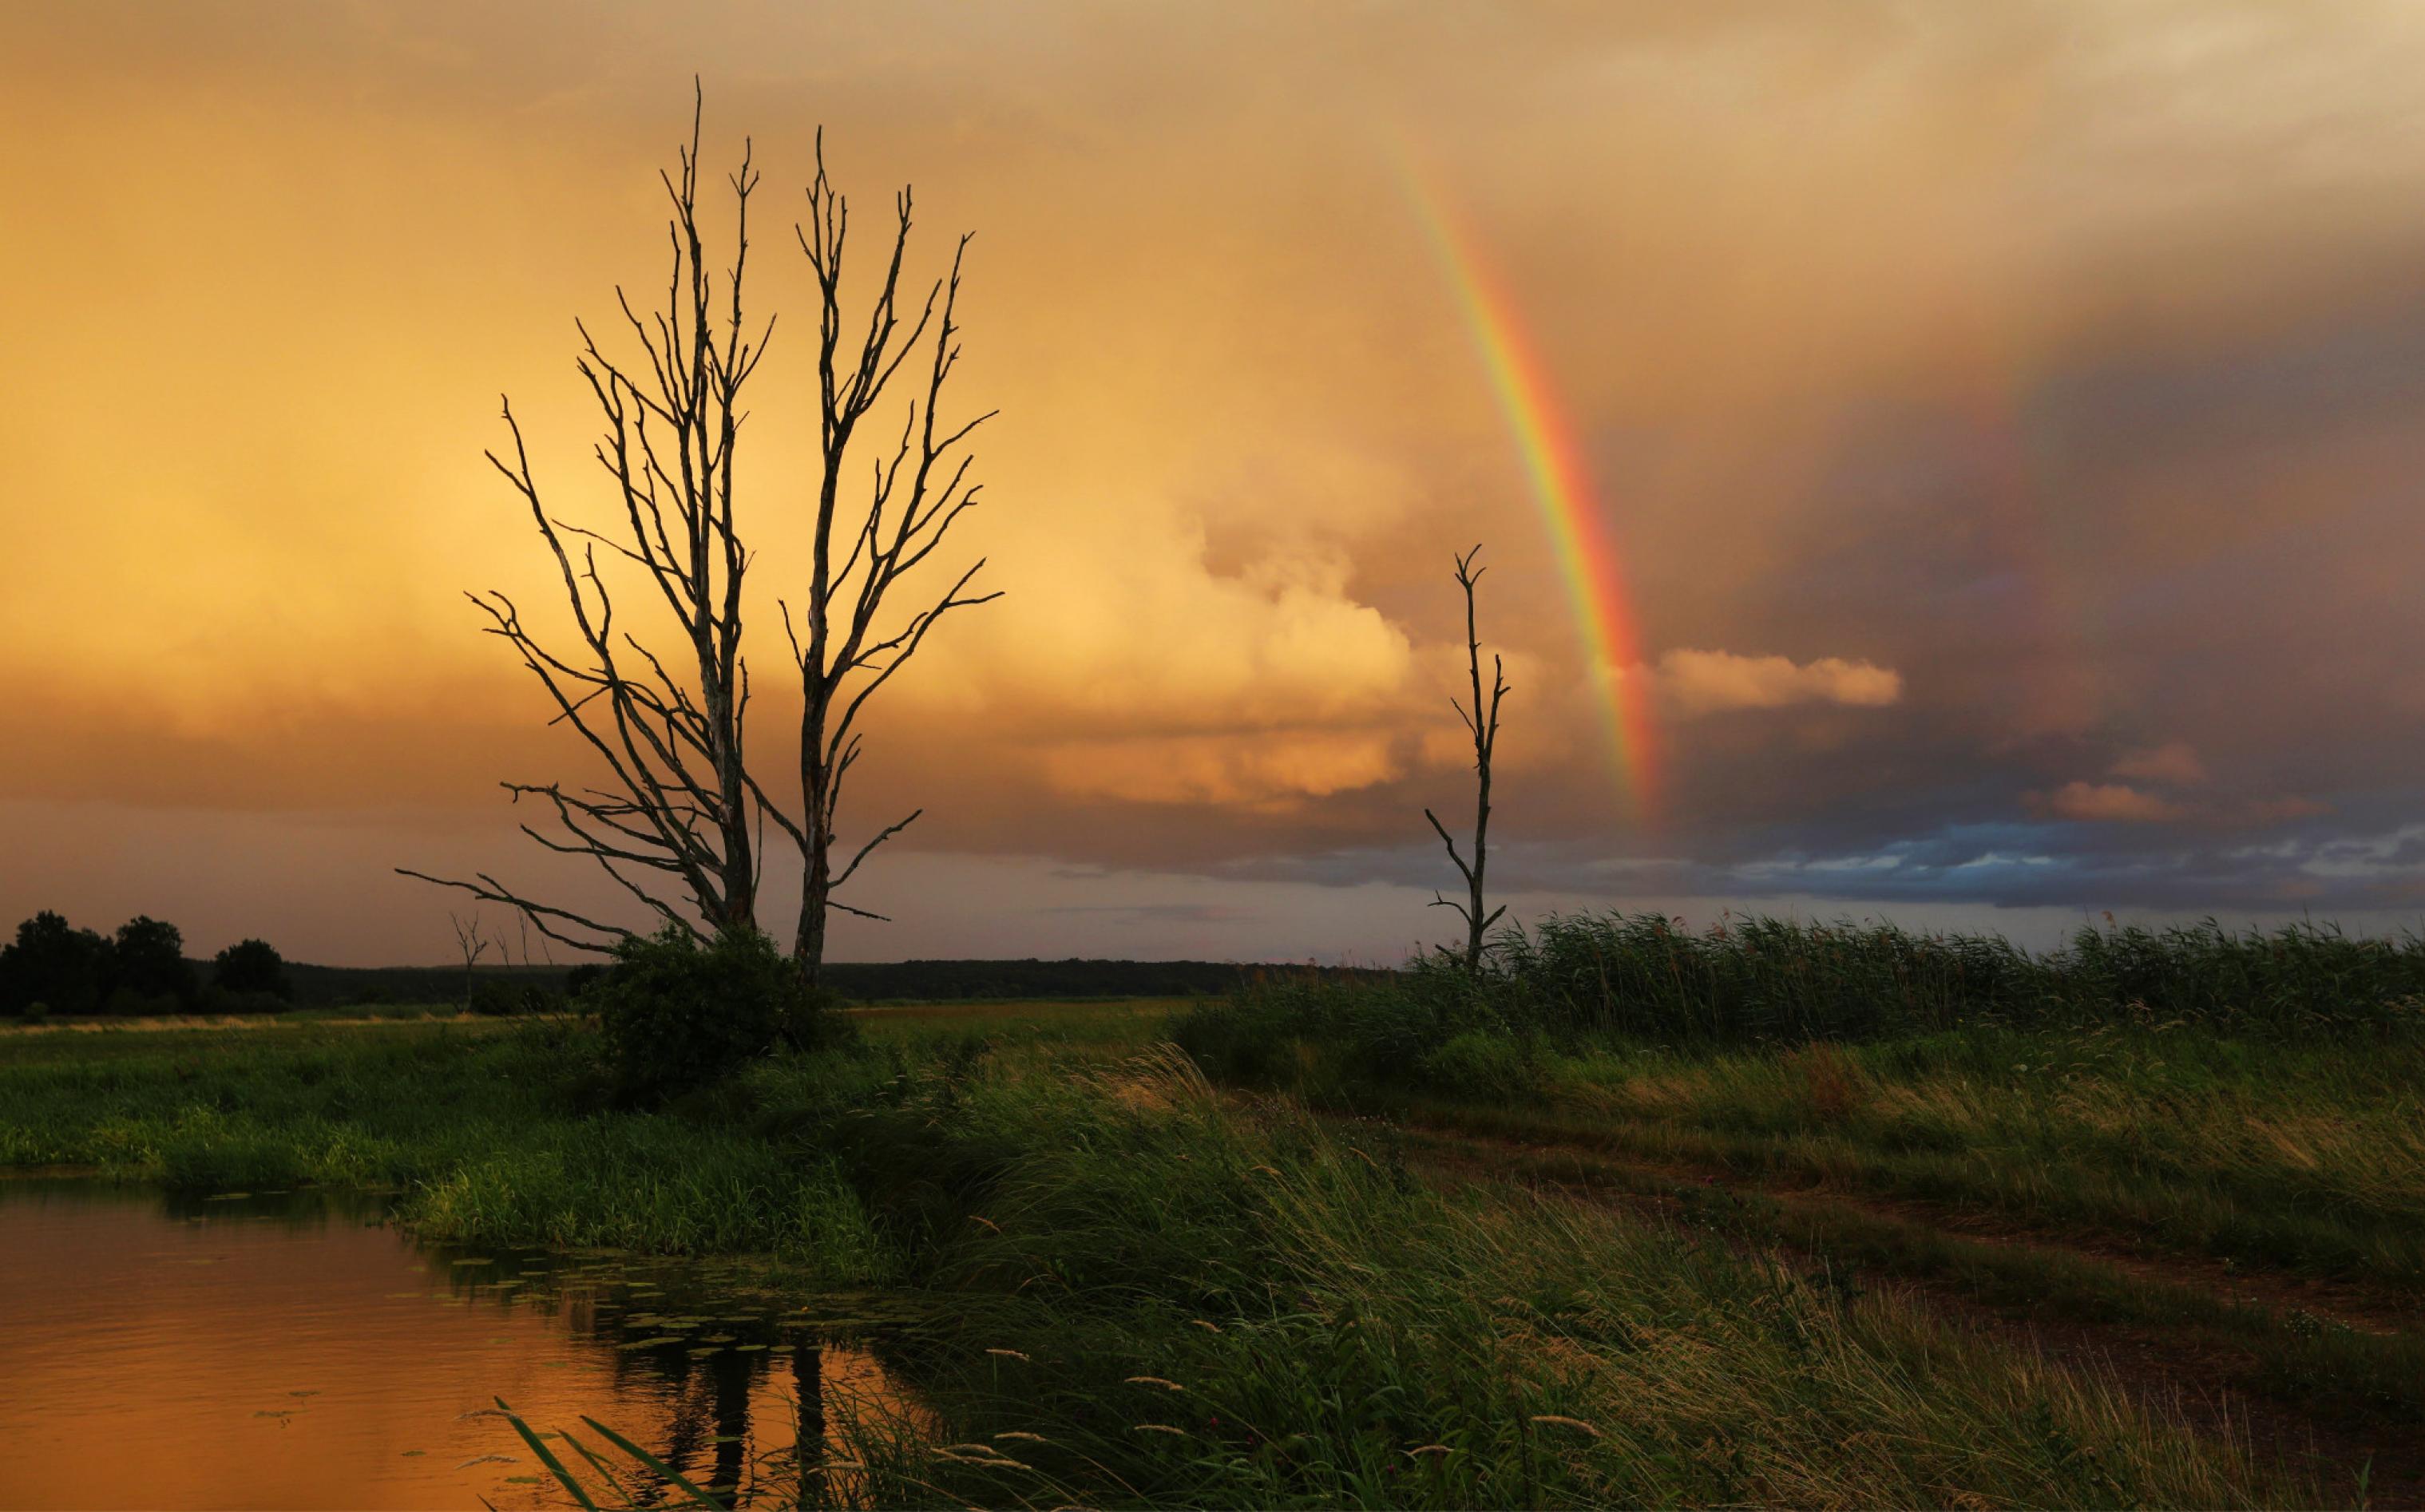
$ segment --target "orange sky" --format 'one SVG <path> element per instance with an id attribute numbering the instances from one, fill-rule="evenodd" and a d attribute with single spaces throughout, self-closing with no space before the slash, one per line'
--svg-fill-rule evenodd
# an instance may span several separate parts
<path id="1" fill-rule="evenodd" d="M 914 178 L 929 240 L 973 229 L 962 401 L 1004 409 L 980 455 L 989 501 L 966 537 L 1007 598 L 952 623 L 877 724 L 859 832 L 922 802 L 929 813 L 865 901 L 909 916 L 841 936 L 844 954 L 1392 954 L 1431 925 L 1421 804 L 1463 805 L 1452 550 L 1486 541 L 1485 632 L 1510 651 L 1503 877 L 1534 902 L 1829 898 L 1855 906 L 2415 911 L 2420 724 L 2417 494 L 2425 366 L 2425 12 L 2405 5 L 1143 6 L 28 5 L 0 14 L 0 169 L 10 188 L 1 361 L 0 912 L 65 905 L 85 924 L 165 913 L 204 947 L 260 931 L 315 960 L 417 959 L 440 953 L 446 899 L 388 876 L 396 863 L 544 878 L 492 784 L 570 770 L 519 669 L 476 633 L 464 587 L 548 602 L 542 557 L 480 454 L 510 391 L 543 483 L 597 506 L 570 325 L 662 277 L 660 190 L 699 72 L 714 170 L 751 134 L 765 178 L 753 284 L 785 319 L 759 384 L 744 506 L 766 604 L 800 562 L 810 390 L 806 269 L 787 235 L 820 122 L 839 183 L 867 211 Z M 1421 158 L 1500 266 L 1590 455 L 1637 603 L 1671 774 L 1650 823 L 1625 819 L 1550 548 L 1489 388 L 1390 163 Z M 2174 743 L 2199 758 L 2143 777 L 2120 770 Z"/>

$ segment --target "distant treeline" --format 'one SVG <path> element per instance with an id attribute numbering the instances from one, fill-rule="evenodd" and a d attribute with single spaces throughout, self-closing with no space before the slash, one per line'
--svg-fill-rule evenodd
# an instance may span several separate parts
<path id="1" fill-rule="evenodd" d="M 20 924 L 11 942 L 0 947 L 0 1016 L 257 1012 L 363 1006 L 466 1003 L 483 1012 L 506 1013 L 560 1007 L 606 968 L 600 964 L 353 967 L 288 963 L 264 940 L 246 940 L 206 962 L 186 959 L 176 926 L 141 916 L 108 934 L 72 927 L 62 915 L 46 911 Z M 1258 977 L 1276 972 L 1326 981 L 1378 979 L 1392 974 L 1367 968 L 1256 965 L 1220 963 L 1030 959 L 999 961 L 957 960 L 825 963 L 822 980 L 843 1000 L 870 1003 L 927 1000 L 1200 996 L 1229 994 Z"/>
<path id="2" fill-rule="evenodd" d="M 291 1005 L 293 988 L 283 961 L 274 947 L 256 938 L 228 947 L 207 963 L 185 958 L 182 933 L 174 925 L 142 915 L 130 920 L 109 935 L 72 927 L 63 915 L 46 910 L 21 923 L 0 953 L 0 1016 L 118 1014 L 128 1016 L 197 1011 L 245 1012 L 274 1011 Z"/>
<path id="3" fill-rule="evenodd" d="M 1245 965 L 1225 963 L 1027 959 L 1023 960 L 917 960 L 895 963 L 825 963 L 820 979 L 843 1000 L 870 1003 L 931 1000 L 1086 998 L 1212 995 L 1232 992 L 1257 974 L 1274 971 L 1315 972 L 1326 979 L 1385 977 L 1388 973 L 1360 968 Z M 461 966 L 365 968 L 288 964 L 297 1006 L 460 1001 L 467 979 Z M 576 990 L 598 967 L 536 966 L 477 966 L 475 980 L 554 994 Z"/>

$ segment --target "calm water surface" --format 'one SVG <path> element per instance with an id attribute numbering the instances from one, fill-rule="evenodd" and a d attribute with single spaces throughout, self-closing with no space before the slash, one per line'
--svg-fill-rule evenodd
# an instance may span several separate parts
<path id="1" fill-rule="evenodd" d="M 91 1182 L 0 1179 L 0 1507 L 460 1507 L 570 1505 L 492 1404 L 500 1395 L 539 1431 L 579 1426 L 584 1412 L 618 1429 L 698 1483 L 735 1486 L 744 1504 L 792 1473 L 801 1422 L 813 1457 L 851 1402 L 893 1401 L 876 1358 L 850 1342 L 873 1328 L 881 1299 L 776 1295 L 732 1265 L 654 1263 L 610 1252 L 475 1250 L 420 1245 L 384 1222 L 381 1200 L 354 1194 L 258 1193 L 201 1200 Z"/>

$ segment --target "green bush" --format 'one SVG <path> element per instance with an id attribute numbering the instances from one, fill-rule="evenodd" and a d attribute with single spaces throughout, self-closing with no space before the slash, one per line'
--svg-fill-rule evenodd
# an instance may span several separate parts
<path id="1" fill-rule="evenodd" d="M 121 985 L 115 988 L 101 1006 L 100 1012 L 116 1017 L 168 1017 L 185 1011 L 188 1004 L 172 994 L 149 994 L 130 985 Z"/>
<path id="2" fill-rule="evenodd" d="M 567 1005 L 564 995 L 540 986 L 490 978 L 479 982 L 470 999 L 470 1011 L 482 1016 L 500 1017 L 541 1014 L 564 1011 Z"/>
<path id="3" fill-rule="evenodd" d="M 214 987 L 204 991 L 199 1004 L 200 1010 L 208 1014 L 227 1016 L 258 1016 L 281 1014 L 294 1007 L 288 999 L 268 992 L 253 991 L 234 991 Z"/>
<path id="4" fill-rule="evenodd" d="M 1541 1042 L 1537 1036 L 1512 1037 L 1473 1030 L 1457 1035 L 1422 1058 L 1416 1069 L 1416 1081 L 1441 1090 L 1477 1098 L 1507 1099 L 1536 1091 L 1544 1082 Z"/>
<path id="5" fill-rule="evenodd" d="M 796 966 L 763 934 L 750 930 L 727 931 L 704 946 L 676 925 L 651 935 L 628 937 L 616 947 L 616 967 L 584 999 L 596 1007 L 617 1076 L 625 1095 L 650 1101 L 720 1080 L 779 1042 L 805 1034 L 816 1010 Z"/>

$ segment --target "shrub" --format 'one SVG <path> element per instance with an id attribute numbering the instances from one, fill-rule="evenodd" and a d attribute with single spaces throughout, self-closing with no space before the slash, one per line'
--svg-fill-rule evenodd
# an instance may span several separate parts
<path id="1" fill-rule="evenodd" d="M 185 1011 L 190 1005 L 173 995 L 143 993 L 129 985 L 120 985 L 113 989 L 99 1010 L 103 1014 L 119 1017 L 167 1017 Z"/>
<path id="2" fill-rule="evenodd" d="M 1478 1098 L 1511 1099 L 1539 1090 L 1545 1078 L 1537 1036 L 1518 1038 L 1475 1030 L 1459 1034 L 1423 1057 L 1416 1069 L 1416 1080 L 1437 1090 Z"/>
<path id="3" fill-rule="evenodd" d="M 471 1010 L 482 1018 L 507 1018 L 529 1008 L 522 998 L 530 991 L 511 981 L 502 981 L 494 977 L 484 977 L 471 990 Z"/>
<path id="4" fill-rule="evenodd" d="M 201 995 L 199 1004 L 201 1011 L 213 1015 L 244 1017 L 281 1014 L 293 1007 L 288 1000 L 267 992 L 237 992 L 213 986 Z"/>
<path id="5" fill-rule="evenodd" d="M 220 991 L 244 994 L 267 994 L 291 1001 L 293 991 L 281 952 L 265 941 L 250 937 L 220 950 L 214 960 L 212 984 Z"/>
<path id="6" fill-rule="evenodd" d="M 535 1016 L 565 1012 L 570 1003 L 563 994 L 541 985 L 491 980 L 483 983 L 474 995 L 472 1011 L 486 1016 Z"/>
<path id="7" fill-rule="evenodd" d="M 765 935 L 751 930 L 729 930 L 703 946 L 676 925 L 650 936 L 630 936 L 616 947 L 616 966 L 587 996 L 597 1009 L 618 1078 L 628 1096 L 652 1100 L 720 1080 L 783 1040 L 804 1033 L 815 1011 L 798 969 Z"/>

